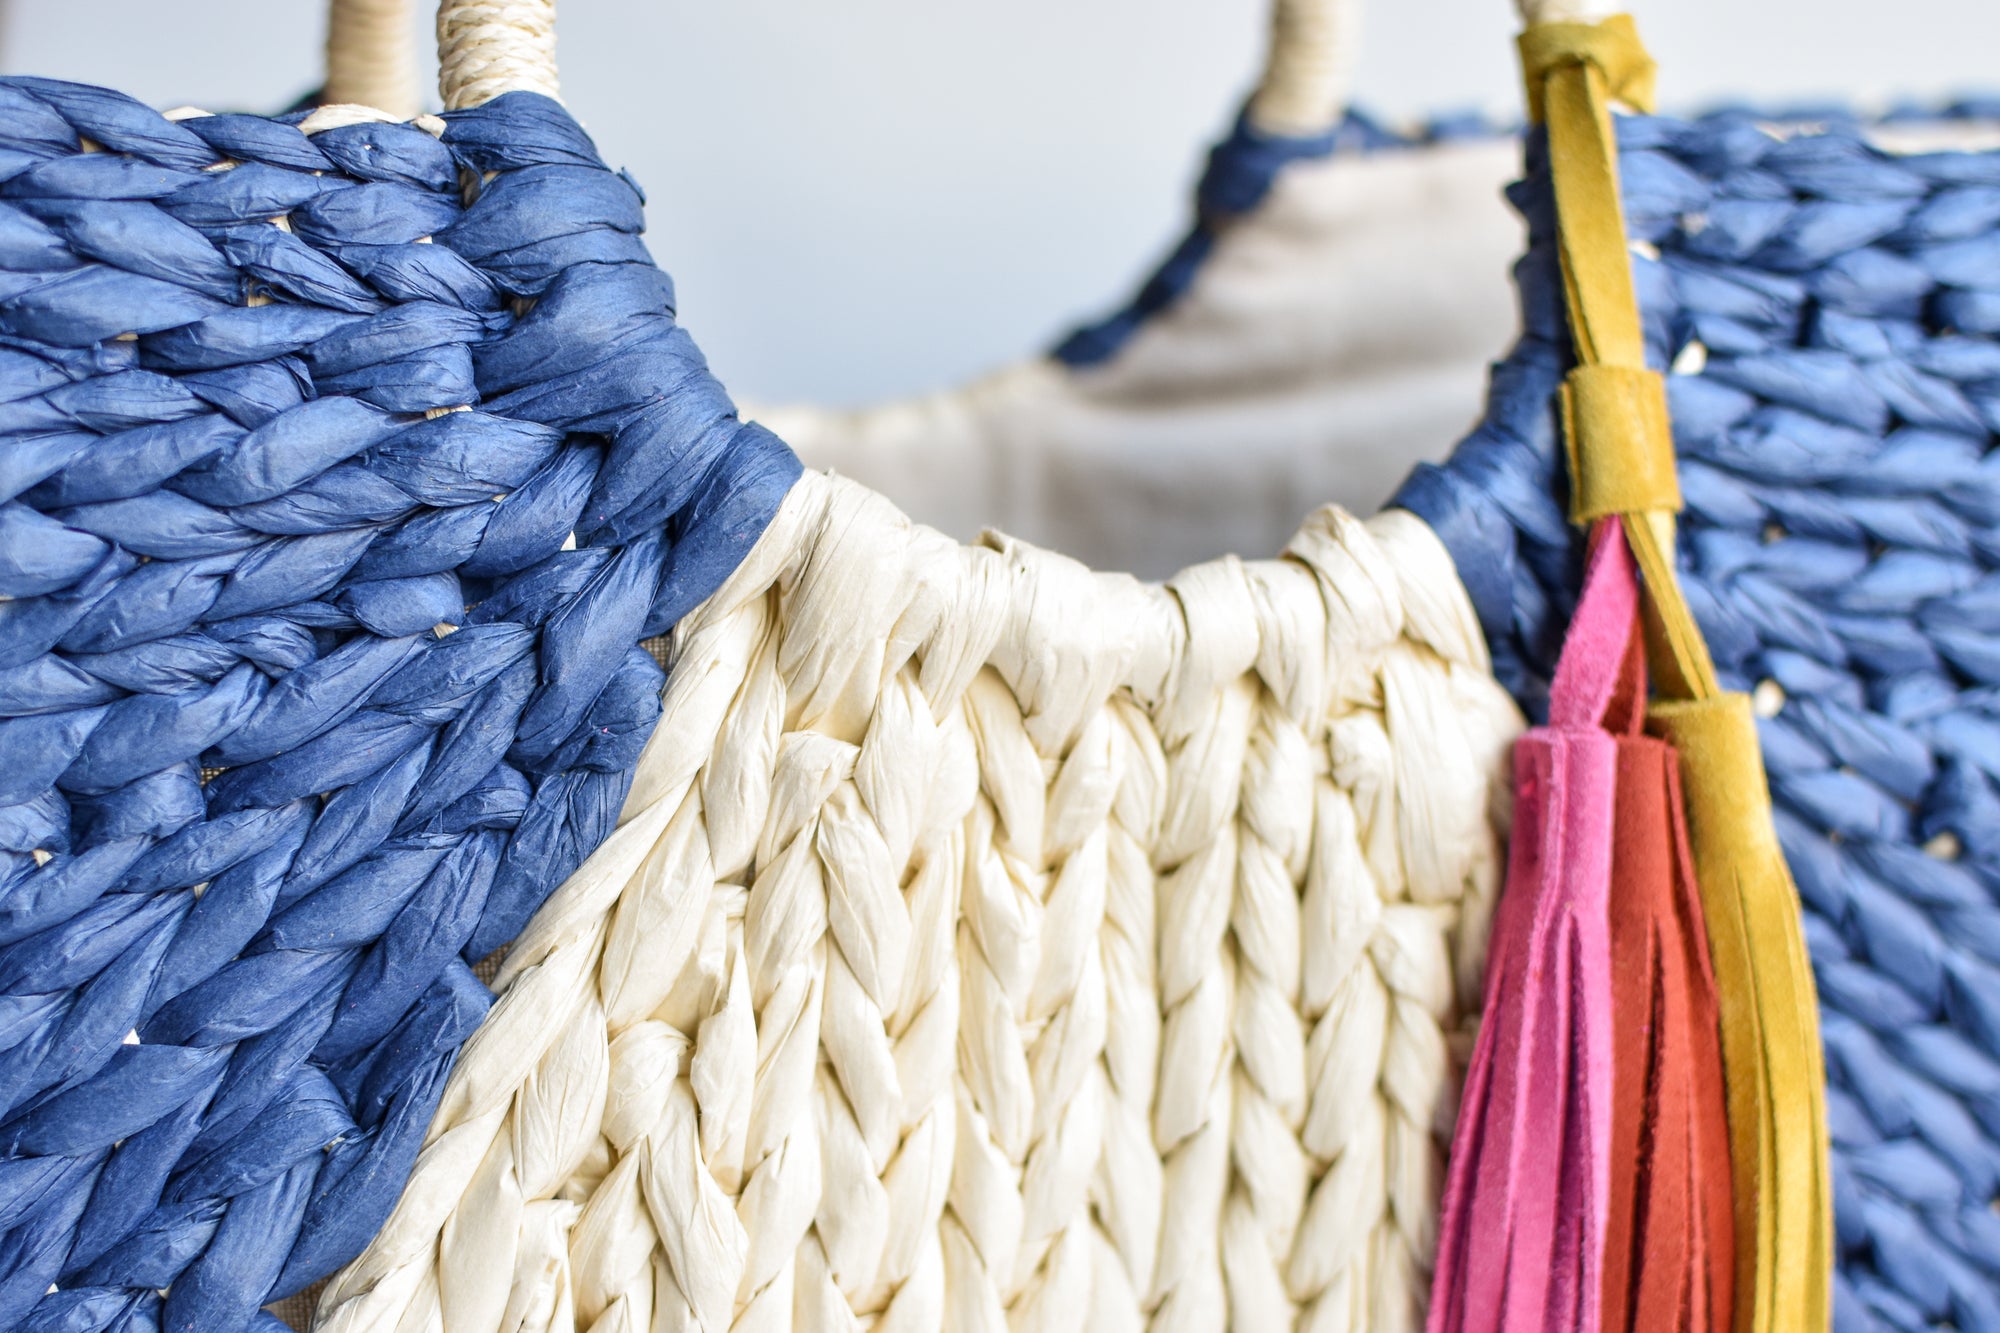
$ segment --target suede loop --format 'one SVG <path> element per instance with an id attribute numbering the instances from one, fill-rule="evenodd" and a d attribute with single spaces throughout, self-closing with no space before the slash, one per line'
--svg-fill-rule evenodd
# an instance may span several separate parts
<path id="1" fill-rule="evenodd" d="M 1620 14 L 1598 23 L 1563 22 L 1536 24 L 1522 33 L 1518 40 L 1530 117 L 1537 123 L 1545 119 L 1544 90 L 1552 74 L 1592 67 L 1604 81 L 1609 96 L 1648 113 L 1654 109 L 1656 65 L 1641 41 L 1631 16 Z"/>
<path id="2" fill-rule="evenodd" d="M 1710 838 L 1745 851 L 1774 856 L 1781 854 L 1775 832 L 1761 799 L 1744 799 L 1766 791 L 1766 779 L 1750 700 L 1742 693 L 1728 692 L 1703 700 L 1660 700 L 1649 708 L 1648 730 L 1674 744 L 1690 767 L 1698 767 L 1710 781 L 1701 792 L 1689 794 L 1689 820 L 1700 820 Z"/>
<path id="3" fill-rule="evenodd" d="M 1626 527 L 1649 591 L 1648 635 L 1652 669 L 1666 693 L 1699 698 L 1715 690 L 1713 664 L 1674 579 L 1674 513 L 1679 507 L 1678 488 L 1658 481 L 1673 474 L 1663 388 L 1645 362 L 1644 340 L 1628 252 L 1609 99 L 1616 84 L 1596 59 L 1550 57 L 1549 50 L 1597 50 L 1575 34 L 1551 45 L 1535 38 L 1547 25 L 1523 34 L 1522 51 L 1546 117 L 1569 326 L 1577 360 L 1562 407 L 1574 497 L 1572 518 L 1581 524 L 1617 512 L 1634 518 Z M 1628 17 L 1596 26 L 1616 34 L 1601 43 L 1607 51 L 1638 40 Z M 1629 54 L 1612 61 L 1614 77 L 1634 64 Z M 1642 391 L 1631 383 L 1649 377 L 1657 387 Z M 1552 26 L 1593 32 L 1589 24 Z"/>
<path id="4" fill-rule="evenodd" d="M 1563 403 L 1576 522 L 1587 522 L 1616 512 L 1633 518 L 1626 528 L 1649 592 L 1649 641 L 1654 675 L 1672 697 L 1705 697 L 1716 689 L 1712 662 L 1675 579 L 1673 514 L 1679 507 L 1678 487 L 1660 481 L 1672 477 L 1671 438 L 1662 385 L 1647 366 L 1622 207 L 1610 99 L 1616 93 L 1651 101 L 1651 69 L 1629 17 L 1619 16 L 1598 25 L 1558 24 L 1533 27 L 1520 40 L 1526 74 L 1546 121 L 1569 325 L 1577 361 Z M 1654 381 L 1649 389 L 1635 386 L 1641 378 Z"/>
<path id="5" fill-rule="evenodd" d="M 1607 516 L 1648 512 L 1677 512 L 1681 507 L 1664 382 L 1657 372 L 1623 366 L 1581 365 L 1571 370 L 1564 385 L 1562 405 L 1572 484 L 1571 519 L 1581 526 Z M 1580 438 L 1593 441 L 1593 450 L 1585 457 L 1576 446 Z"/>

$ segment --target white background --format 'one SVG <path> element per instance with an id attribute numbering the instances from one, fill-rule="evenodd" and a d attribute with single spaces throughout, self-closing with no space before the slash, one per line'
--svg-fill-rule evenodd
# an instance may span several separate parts
<path id="1" fill-rule="evenodd" d="M 1265 0 L 564 0 L 561 53 L 565 96 L 613 164 L 628 166 L 650 194 L 650 245 L 680 285 L 682 314 L 731 388 L 762 401 L 808 397 L 844 403 L 938 386 L 1045 345 L 1069 323 L 1112 302 L 1177 231 L 1202 148 L 1225 126 L 1260 61 Z M 1724 99 L 1941 97 L 1961 90 L 2000 89 L 2000 4 L 1979 0 L 1634 0 L 1633 8 L 1662 68 L 1662 104 L 1686 110 Z M 12 0 L 0 32 L 4 69 L 105 83 L 158 105 L 274 111 L 318 82 L 324 7 L 313 0 Z M 1516 100 L 1507 0 L 1375 0 L 1364 32 L 1359 103 L 1395 118 L 1472 107 L 1511 117 Z M 427 18 L 419 17 L 410 40 L 427 42 Z"/>

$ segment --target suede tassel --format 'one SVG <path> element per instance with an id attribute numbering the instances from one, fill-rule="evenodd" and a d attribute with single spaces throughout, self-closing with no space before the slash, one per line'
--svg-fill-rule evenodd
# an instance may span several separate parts
<path id="1" fill-rule="evenodd" d="M 1636 583 L 1623 540 L 1600 542 L 1551 689 L 1550 723 L 1526 733 L 1514 746 L 1516 806 L 1508 872 L 1489 947 L 1485 1008 L 1453 1139 L 1428 1327 L 1431 1333 L 1596 1333 L 1601 1324 L 1613 1113 L 1611 946 L 1608 931 L 1619 742 L 1599 724 L 1616 693 L 1637 608 Z"/>
<path id="2" fill-rule="evenodd" d="M 1756 730 L 1747 697 L 1722 690 L 1701 634 L 1677 585 L 1674 520 L 1680 504 L 1664 380 L 1647 365 L 1619 194 L 1612 101 L 1649 108 L 1654 68 L 1627 16 L 1598 23 L 1558 22 L 1530 26 L 1520 41 L 1531 115 L 1546 125 L 1570 329 L 1578 363 L 1565 382 L 1562 405 L 1574 520 L 1583 525 L 1619 515 L 1646 588 L 1648 660 L 1664 699 L 1649 710 L 1648 729 L 1671 743 L 1679 756 L 1690 848 L 1716 984 L 1731 1152 L 1735 1259 L 1732 1327 L 1742 1333 L 1817 1333 L 1830 1321 L 1833 1239 L 1823 1071 L 1815 989 L 1803 939 L 1798 898 L 1775 835 Z"/>
<path id="3" fill-rule="evenodd" d="M 1716 990 L 1683 810 L 1678 755 L 1668 743 L 1640 734 L 1646 696 L 1643 642 L 1635 624 L 1606 726 L 1618 737 L 1609 924 L 1614 1011 L 1611 1176 L 1604 1273 L 1603 1326 L 1610 1333 L 1729 1333 L 1735 1274 L 1731 1174 Z M 1600 525 L 1622 540 L 1615 517 Z"/>

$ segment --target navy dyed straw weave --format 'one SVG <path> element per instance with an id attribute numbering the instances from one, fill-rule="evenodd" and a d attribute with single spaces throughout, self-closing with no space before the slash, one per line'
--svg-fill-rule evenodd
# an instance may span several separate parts
<path id="1" fill-rule="evenodd" d="M 1741 113 L 1688 121 L 1638 117 L 1620 123 L 1621 175 L 1651 356 L 1684 369 L 1668 380 L 1687 507 L 1681 556 L 1686 590 L 1728 685 L 1756 691 L 1780 834 L 1801 892 L 1823 1010 L 1840 1260 L 1836 1328 L 2000 1330 L 2000 806 L 2000 341 L 2000 153 L 1884 156 L 1845 121 L 1779 141 Z M 1570 359 L 1549 192 L 1540 143 L 1530 143 L 1528 180 L 1512 196 L 1529 221 L 1532 247 L 1517 271 L 1527 332 L 1494 376 L 1486 419 L 1442 468 L 1421 468 L 1398 498 L 1441 532 L 1474 598 L 1504 680 L 1538 709 L 1578 581 L 1578 541 L 1567 521 L 1552 398 Z"/>
<path id="2" fill-rule="evenodd" d="M 443 143 L 411 125 L 355 125 L 306 136 L 295 117 L 168 120 L 121 95 L 74 84 L 0 79 L 0 1232 L 0 1329 L 225 1331 L 271 1324 L 258 1307 L 333 1271 L 370 1239 L 400 1192 L 456 1051 L 492 999 L 467 965 L 505 941 L 610 829 L 659 706 L 660 669 L 638 643 L 669 628 L 737 566 L 799 472 L 782 443 L 740 420 L 674 318 L 671 286 L 641 244 L 642 199 L 556 103 L 522 93 L 450 117 Z"/>

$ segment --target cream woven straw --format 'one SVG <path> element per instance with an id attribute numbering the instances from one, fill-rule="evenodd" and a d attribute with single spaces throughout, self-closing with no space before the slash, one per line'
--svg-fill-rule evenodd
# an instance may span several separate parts
<path id="1" fill-rule="evenodd" d="M 678 631 L 664 717 L 645 753 L 621 828 L 537 916 L 501 968 L 499 1006 L 463 1053 L 403 1202 L 372 1246 L 323 1295 L 322 1328 L 475 1327 L 835 1327 L 872 1315 L 895 1327 L 1265 1327 L 1305 1312 L 1341 1328 L 1413 1327 L 1431 1242 L 1439 1131 L 1454 1093 L 1447 1034 L 1476 988 L 1499 851 L 1488 808 L 1517 715 L 1488 674 L 1477 626 L 1437 541 L 1409 515 L 1316 514 L 1282 561 L 1211 563 L 1158 588 L 1008 543 L 966 548 L 917 526 L 856 485 L 808 474 L 744 568 Z"/>
<path id="2" fill-rule="evenodd" d="M 995 536 L 969 547 L 915 524 L 856 483 L 808 472 L 743 566 L 674 632 L 664 715 L 643 756 L 618 829 L 532 920 L 500 968 L 498 1005 L 461 1054 L 402 1202 L 368 1250 L 325 1288 L 317 1327 L 330 1330 L 1001 1329 L 1417 1328 L 1431 1256 L 1440 1154 L 1456 1097 L 1452 1040 L 1474 1003 L 1501 860 L 1503 759 L 1520 718 L 1490 674 L 1480 630 L 1443 546 L 1414 516 L 1317 511 L 1274 561 L 1215 560 L 1152 586 Z M 439 12 L 447 105 L 555 86 L 551 5 L 460 1 Z M 1324 5 L 1281 5 L 1272 71 L 1258 102 L 1276 117 L 1340 97 Z"/>

